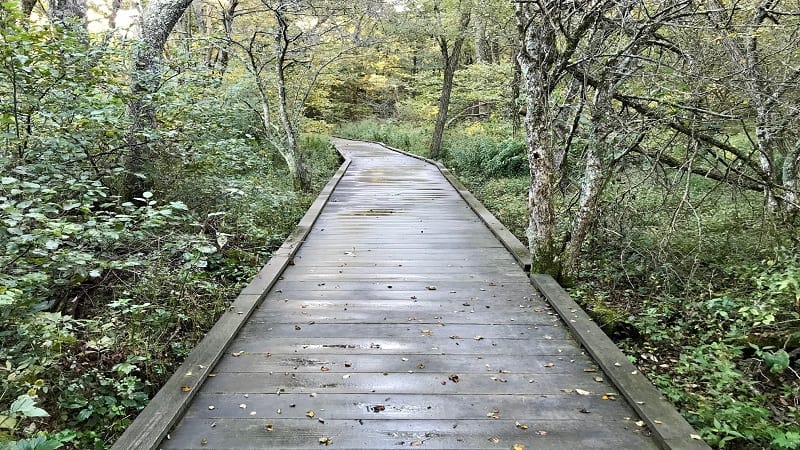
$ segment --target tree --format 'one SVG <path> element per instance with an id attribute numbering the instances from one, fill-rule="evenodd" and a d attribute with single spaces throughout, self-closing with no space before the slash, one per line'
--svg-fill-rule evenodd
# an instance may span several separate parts
<path id="1" fill-rule="evenodd" d="M 157 128 L 156 105 L 153 98 L 159 87 L 163 68 L 163 55 L 164 47 L 172 30 L 192 0 L 152 0 L 147 5 L 141 21 L 141 39 L 134 48 L 131 75 L 131 98 L 128 102 L 127 110 L 131 123 L 126 141 L 128 149 L 125 161 L 126 174 L 122 188 L 123 196 L 130 200 L 151 188 L 151 182 L 147 178 L 152 169 L 152 165 L 158 157 L 154 144 L 146 135 L 146 131 Z"/>
<path id="2" fill-rule="evenodd" d="M 435 28 L 437 32 L 434 36 L 440 50 L 442 66 L 442 85 L 438 105 L 438 110 L 429 150 L 431 158 L 439 158 L 444 131 L 446 124 L 455 73 L 458 68 L 464 42 L 466 39 L 471 17 L 471 1 L 459 0 L 454 7 L 458 14 L 454 27 L 446 22 L 445 14 L 447 5 L 443 5 L 443 1 L 433 0 L 432 9 L 435 19 Z"/>
<path id="3" fill-rule="evenodd" d="M 49 13 L 52 22 L 64 25 L 71 22 L 75 22 L 79 23 L 81 27 L 86 28 L 86 23 L 87 5 L 85 0 L 51 0 Z M 29 4 L 23 3 L 23 9 L 29 16 L 36 2 Z"/>
<path id="4" fill-rule="evenodd" d="M 660 54 L 674 52 L 676 48 L 660 33 L 662 28 L 685 16 L 690 1 L 672 1 L 650 6 L 641 1 L 617 2 L 598 0 L 585 5 L 555 1 L 526 2 L 517 4 L 517 14 L 522 45 L 518 59 L 525 80 L 527 112 L 525 121 L 531 178 L 529 201 L 530 223 L 528 234 L 533 260 L 533 270 L 552 274 L 567 280 L 574 274 L 583 245 L 598 214 L 598 203 L 607 182 L 614 174 L 618 163 L 629 153 L 640 148 L 649 131 L 658 121 L 653 117 L 628 117 L 630 112 L 624 108 L 617 112 L 617 103 L 626 89 L 648 89 L 629 82 L 650 64 L 662 64 Z M 579 135 L 583 142 L 583 168 L 577 190 L 575 211 L 560 246 L 557 241 L 559 224 L 555 210 L 556 185 L 565 186 L 569 162 Z"/>
<path id="5" fill-rule="evenodd" d="M 299 126 L 308 100 L 321 74 L 348 53 L 368 43 L 374 24 L 370 18 L 375 13 L 369 3 L 329 0 L 262 0 L 262 4 L 271 17 L 267 20 L 259 22 L 246 41 L 234 42 L 240 52 L 240 56 L 258 92 L 258 104 L 248 100 L 251 109 L 259 116 L 263 135 L 285 160 L 296 189 L 307 192 L 311 186 L 309 170 L 303 153 L 298 144 Z"/>

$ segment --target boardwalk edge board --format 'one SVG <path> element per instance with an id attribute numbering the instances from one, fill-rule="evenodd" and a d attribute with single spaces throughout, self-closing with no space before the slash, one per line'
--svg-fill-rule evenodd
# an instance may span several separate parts
<path id="1" fill-rule="evenodd" d="M 652 432 L 657 443 L 664 449 L 699 450 L 710 450 L 709 446 L 702 440 L 692 426 L 682 417 L 671 403 L 664 398 L 658 390 L 627 358 L 616 345 L 550 275 L 535 274 L 531 276 L 531 283 L 543 294 L 550 304 L 567 324 L 571 331 L 605 373 Z"/>
<path id="2" fill-rule="evenodd" d="M 156 449 L 184 413 L 192 399 L 230 343 L 279 278 L 286 267 L 291 264 L 294 257 L 351 163 L 348 157 L 342 164 L 320 193 L 293 231 L 272 257 L 229 307 L 203 339 L 197 345 L 182 364 L 114 444 L 111 450 L 133 450 Z"/>
<path id="3" fill-rule="evenodd" d="M 527 273 L 531 267 L 530 261 L 531 261 L 529 250 L 471 193 L 455 175 L 441 163 L 406 151 L 389 146 L 381 142 L 376 141 L 362 140 L 364 142 L 370 142 L 376 144 L 393 151 L 428 163 L 434 165 L 467 203 L 514 258 L 519 266 Z M 347 138 L 340 138 L 345 140 L 360 141 Z"/>

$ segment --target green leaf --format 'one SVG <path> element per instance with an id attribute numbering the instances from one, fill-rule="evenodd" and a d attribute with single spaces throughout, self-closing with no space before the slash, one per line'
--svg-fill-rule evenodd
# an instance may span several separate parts
<path id="1" fill-rule="evenodd" d="M 63 446 L 63 442 L 61 440 L 53 439 L 49 439 L 45 436 L 38 436 L 35 438 L 21 440 L 17 442 L 15 447 L 11 447 L 17 450 L 55 450 Z"/>
<path id="2" fill-rule="evenodd" d="M 48 417 L 49 415 L 46 411 L 35 406 L 35 400 L 31 397 L 27 395 L 20 395 L 17 399 L 11 406 L 9 413 L 14 414 L 21 415 L 25 417 Z"/>
<path id="3" fill-rule="evenodd" d="M 789 356 L 787 352 L 783 350 L 779 350 L 773 353 L 768 352 L 764 352 L 763 356 L 765 363 L 770 367 L 770 372 L 775 373 L 780 373 L 786 370 L 789 366 Z"/>
<path id="4" fill-rule="evenodd" d="M 0 415 L 0 429 L 13 429 L 16 427 L 16 423 L 17 423 L 16 419 L 12 417 L 3 415 Z"/>

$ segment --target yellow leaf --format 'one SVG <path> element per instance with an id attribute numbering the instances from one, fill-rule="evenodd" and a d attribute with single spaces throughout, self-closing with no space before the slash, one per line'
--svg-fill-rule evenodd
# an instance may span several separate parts
<path id="1" fill-rule="evenodd" d="M 182 386 L 181 389 L 182 392 L 187 392 L 191 391 L 192 387 L 190 386 Z"/>
<path id="2" fill-rule="evenodd" d="M 520 444 L 516 444 L 513 446 L 513 450 L 524 450 L 524 445 Z"/>
<path id="3" fill-rule="evenodd" d="M 305 414 L 305 415 L 310 418 L 311 418 L 315 417 L 315 413 L 312 409 Z"/>

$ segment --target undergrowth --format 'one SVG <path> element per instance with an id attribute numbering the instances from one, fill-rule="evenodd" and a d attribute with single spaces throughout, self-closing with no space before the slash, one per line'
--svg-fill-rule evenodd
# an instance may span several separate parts
<path id="1" fill-rule="evenodd" d="M 125 149 L 127 79 L 118 75 L 125 55 L 109 48 L 107 54 L 58 27 L 22 26 L 15 18 L 16 4 L 7 3 L 0 12 L 0 50 L 6 55 L 0 63 L 0 308 L 0 449 L 101 449 L 109 446 L 138 413 L 295 225 L 313 199 L 311 195 L 294 193 L 280 156 L 250 128 L 250 110 L 218 94 L 213 74 L 191 71 L 173 75 L 158 94 L 170 99 L 159 119 L 159 131 L 148 130 L 147 140 L 159 156 L 150 179 L 153 188 L 128 202 L 118 195 Z M 339 161 L 324 136 L 302 136 L 300 145 L 313 163 L 317 185 L 326 181 Z"/>

